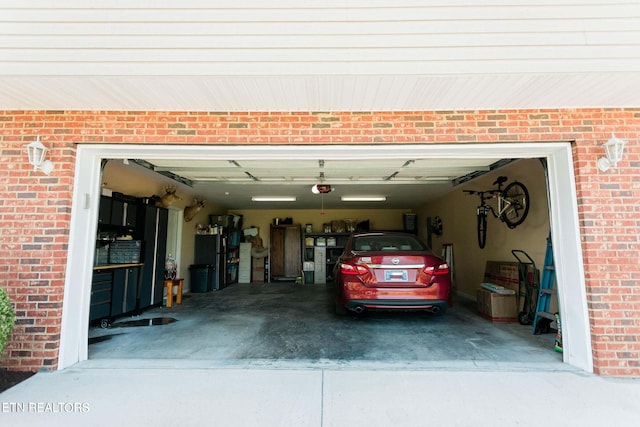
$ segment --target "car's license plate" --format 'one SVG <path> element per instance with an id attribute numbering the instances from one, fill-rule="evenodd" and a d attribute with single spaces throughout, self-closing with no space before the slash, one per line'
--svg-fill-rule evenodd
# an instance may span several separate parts
<path id="1" fill-rule="evenodd" d="M 408 279 L 407 270 L 386 270 L 385 273 L 385 281 L 390 282 L 396 281 L 401 282 L 406 282 Z"/>

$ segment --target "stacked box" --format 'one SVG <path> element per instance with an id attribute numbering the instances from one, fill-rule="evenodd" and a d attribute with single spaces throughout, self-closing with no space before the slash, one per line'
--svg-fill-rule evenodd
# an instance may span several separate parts
<path id="1" fill-rule="evenodd" d="M 484 276 L 484 282 L 491 283 L 518 292 L 519 288 L 519 262 L 489 261 L 487 261 L 486 264 Z"/>
<path id="2" fill-rule="evenodd" d="M 496 323 L 511 322 L 515 322 L 517 318 L 516 299 L 515 295 L 508 295 L 495 293 L 485 289 L 477 289 L 477 308 L 481 316 Z"/>
<path id="3" fill-rule="evenodd" d="M 517 303 L 517 296 L 520 288 L 519 269 L 520 265 L 518 262 L 496 261 L 487 261 L 485 269 L 484 278 L 485 284 L 480 287 L 477 291 L 477 309 L 481 316 L 495 322 L 516 322 L 518 310 Z"/>
<path id="4" fill-rule="evenodd" d="M 252 268 L 251 283 L 264 283 L 265 279 L 265 258 L 252 258 Z"/>

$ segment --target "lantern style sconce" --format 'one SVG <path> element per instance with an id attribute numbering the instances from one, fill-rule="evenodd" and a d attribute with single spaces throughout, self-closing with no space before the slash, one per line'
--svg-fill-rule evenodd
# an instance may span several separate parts
<path id="1" fill-rule="evenodd" d="M 605 150 L 606 157 L 602 157 L 597 160 L 597 165 L 601 172 L 605 172 L 612 167 L 616 168 L 618 162 L 622 160 L 624 148 L 626 142 L 618 138 L 612 133 L 611 137 L 603 146 Z"/>
<path id="2" fill-rule="evenodd" d="M 47 152 L 50 150 L 42 144 L 39 137 L 35 141 L 31 143 L 26 146 L 29 162 L 34 167 L 34 171 L 40 170 L 47 175 L 51 173 L 54 168 L 53 163 L 49 160 L 45 160 Z"/>

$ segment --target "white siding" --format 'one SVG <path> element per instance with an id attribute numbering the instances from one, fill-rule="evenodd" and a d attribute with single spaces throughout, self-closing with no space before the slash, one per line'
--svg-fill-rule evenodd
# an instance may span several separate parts
<path id="1" fill-rule="evenodd" d="M 486 1 L 470 0 L 396 0 L 273 1 L 264 0 L 225 2 L 213 0 L 159 1 L 148 0 L 106 1 L 69 0 L 49 1 L 0 0 L 0 76 L 13 77 L 12 85 L 30 93 L 30 85 L 52 86 L 25 76 L 101 76 L 128 94 L 131 88 L 126 78 L 157 76 L 159 88 L 172 83 L 186 90 L 190 85 L 216 87 L 221 77 L 230 85 L 245 85 L 239 76 L 268 77 L 269 93 L 284 91 L 282 77 L 297 76 L 304 79 L 304 86 L 320 83 L 320 92 L 333 91 L 347 76 L 375 76 L 378 92 L 392 89 L 386 81 L 401 76 L 406 80 L 398 83 L 410 92 L 445 79 L 466 76 L 466 82 L 475 85 L 486 76 L 516 75 L 526 77 L 517 86 L 541 76 L 553 77 L 547 84 L 556 87 L 570 76 L 589 74 L 593 79 L 585 83 L 593 86 L 620 81 L 635 88 L 640 70 L 640 0 Z M 267 93 L 262 109 L 312 107 L 288 97 L 278 104 Z M 316 106 L 323 108 L 339 108 L 346 105 L 334 99 Z M 0 93 L 12 97 L 10 89 L 0 82 Z M 60 91 L 68 93 L 67 83 L 60 79 Z M 613 103 L 631 104 L 628 96 Z M 88 85 L 95 84 L 83 78 L 75 83 Z M 402 108 L 395 103 L 387 101 L 390 108 Z M 186 76 L 192 80 L 186 82 L 175 78 Z M 486 93 L 478 96 L 484 99 L 495 95 Z M 236 95 L 211 93 L 219 97 Z M 195 108 L 219 108 L 213 105 L 199 107 Z M 297 98 L 308 96 L 301 92 Z"/>

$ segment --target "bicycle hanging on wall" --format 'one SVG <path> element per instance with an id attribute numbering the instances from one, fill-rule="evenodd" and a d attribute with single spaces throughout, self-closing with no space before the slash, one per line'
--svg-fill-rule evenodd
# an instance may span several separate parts
<path id="1" fill-rule="evenodd" d="M 486 243 L 487 227 L 487 217 L 489 213 L 506 224 L 510 228 L 514 228 L 522 223 L 527 216 L 529 209 L 529 194 L 527 189 L 522 183 L 515 181 L 509 184 L 502 190 L 503 184 L 509 179 L 505 176 L 499 176 L 492 185 L 497 185 L 497 189 L 492 189 L 479 191 L 475 190 L 462 190 L 469 194 L 478 195 L 480 199 L 480 204 L 477 208 L 476 212 L 477 218 L 477 235 L 479 247 L 484 248 Z M 495 199 L 497 200 L 496 207 L 487 202 Z"/>

